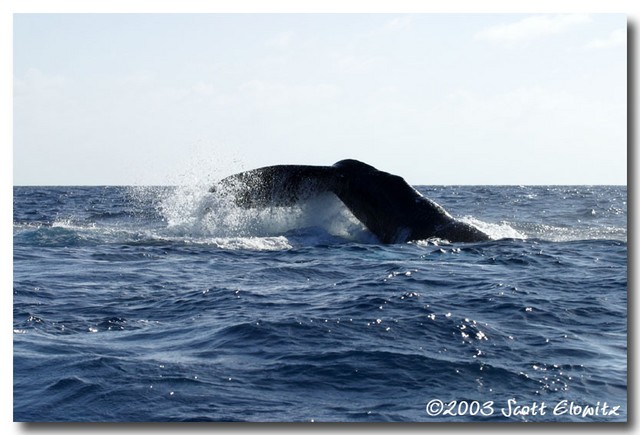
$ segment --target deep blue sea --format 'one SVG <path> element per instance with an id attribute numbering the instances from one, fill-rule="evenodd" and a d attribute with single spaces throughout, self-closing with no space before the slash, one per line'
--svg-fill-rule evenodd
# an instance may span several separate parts
<path id="1" fill-rule="evenodd" d="M 454 186 L 417 188 L 455 216 L 482 228 L 496 240 L 479 243 L 454 243 L 432 240 L 393 245 L 380 245 L 335 198 L 327 196 L 294 208 L 240 210 L 207 192 L 207 186 L 177 187 L 13 187 L 13 290 L 14 420 L 23 422 L 92 421 L 422 422 L 499 421 L 619 422 L 627 420 L 627 190 L 626 186 Z"/>

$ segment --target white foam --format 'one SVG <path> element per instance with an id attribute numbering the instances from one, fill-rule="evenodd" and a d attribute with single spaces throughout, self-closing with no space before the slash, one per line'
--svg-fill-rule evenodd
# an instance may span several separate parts
<path id="1" fill-rule="evenodd" d="M 612 226 L 602 226 L 566 227 L 548 224 L 538 223 L 511 223 L 504 221 L 497 223 L 490 223 L 482 221 L 470 216 L 466 216 L 460 220 L 474 226 L 489 235 L 492 239 L 496 240 L 505 238 L 516 239 L 525 239 L 532 238 L 555 242 L 564 242 L 582 240 L 603 240 L 608 239 L 626 241 L 627 237 L 626 229 Z"/>
<path id="2" fill-rule="evenodd" d="M 516 239 L 527 239 L 527 235 L 517 230 L 509 223 L 505 221 L 498 223 L 491 223 L 479 220 L 471 216 L 466 216 L 460 219 L 460 220 L 477 228 L 486 234 L 491 238 L 495 240 L 507 238 Z"/>
<path id="3" fill-rule="evenodd" d="M 70 230 L 75 231 L 80 231 L 95 230 L 96 228 L 96 223 L 82 224 L 76 223 L 69 219 L 60 219 L 55 221 L 51 225 L 52 228 L 61 228 Z"/>
<path id="4" fill-rule="evenodd" d="M 176 236 L 174 237 L 155 234 L 151 237 L 157 240 L 176 242 L 186 244 L 213 246 L 214 247 L 227 250 L 245 250 L 268 251 L 279 251 L 291 249 L 293 247 L 287 238 L 283 236 L 271 237 L 190 237 Z"/>
<path id="5" fill-rule="evenodd" d="M 195 242 L 203 242 L 230 249 L 238 248 L 261 249 L 288 249 L 292 245 L 283 234 L 302 229 L 309 229 L 304 235 L 309 243 L 327 241 L 327 235 L 364 242 L 372 242 L 375 238 L 364 227 L 333 194 L 325 194 L 291 207 L 275 207 L 255 209 L 237 207 L 229 196 L 217 193 L 210 193 L 205 185 L 179 186 L 174 190 L 167 193 L 160 201 L 159 210 L 167 225 L 164 231 L 168 237 L 181 238 Z M 301 233 L 297 232 L 299 238 Z"/>

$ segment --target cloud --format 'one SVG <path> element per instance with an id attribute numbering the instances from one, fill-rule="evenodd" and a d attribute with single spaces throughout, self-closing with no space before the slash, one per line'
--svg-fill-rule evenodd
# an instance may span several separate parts
<path id="1" fill-rule="evenodd" d="M 526 42 L 565 32 L 574 26 L 591 22 L 590 16 L 582 14 L 564 14 L 562 15 L 541 15 L 528 17 L 514 23 L 497 25 L 486 28 L 482 30 L 475 35 L 475 39 L 508 46 L 514 46 Z"/>
<path id="2" fill-rule="evenodd" d="M 289 48 L 293 40 L 294 34 L 292 31 L 285 31 L 281 32 L 272 38 L 267 40 L 263 43 L 268 47 L 280 49 L 284 49 Z"/>
<path id="3" fill-rule="evenodd" d="M 14 95 L 16 96 L 44 94 L 49 95 L 53 93 L 59 93 L 68 82 L 65 78 L 59 75 L 49 75 L 36 68 L 31 67 L 27 70 L 23 77 L 14 77 Z"/>
<path id="4" fill-rule="evenodd" d="M 30 134 L 51 128 L 57 129 L 61 127 L 68 128 L 74 125 L 78 115 L 81 102 L 74 90 L 71 80 L 63 76 L 42 71 L 36 68 L 29 68 L 22 77 L 14 77 L 14 119 L 18 127 L 25 125 Z"/>
<path id="5" fill-rule="evenodd" d="M 322 83 L 318 84 L 306 85 L 284 84 L 284 83 L 260 80 L 252 80 L 240 85 L 238 89 L 241 95 L 246 98 L 258 107 L 263 108 L 290 107 L 296 105 L 313 105 L 333 100 L 338 97 L 340 93 L 340 89 L 335 85 Z"/>
<path id="6" fill-rule="evenodd" d="M 583 47 L 587 50 L 602 49 L 615 47 L 620 46 L 626 46 L 627 37 L 626 28 L 621 28 L 613 31 L 605 38 L 598 38 L 591 41 Z"/>
<path id="7" fill-rule="evenodd" d="M 361 55 L 345 54 L 335 55 L 333 65 L 338 72 L 344 74 L 366 74 L 371 72 L 382 64 L 384 60 L 380 57 Z"/>
<path id="8" fill-rule="evenodd" d="M 196 98 L 209 97 L 215 94 L 216 89 L 213 84 L 204 82 L 198 82 L 190 86 L 159 87 L 156 92 L 158 96 L 169 99 L 171 101 L 176 101 L 185 100 L 189 98 Z"/>
<path id="9" fill-rule="evenodd" d="M 451 118 L 456 120 L 455 123 L 482 128 L 492 125 L 499 125 L 504 129 L 519 128 L 530 123 L 535 119 L 559 118 L 574 110 L 576 104 L 575 97 L 565 91 L 550 90 L 540 86 L 525 86 L 502 93 L 487 97 L 464 90 L 458 90 L 448 95 L 447 102 L 444 108 L 446 112 L 453 112 L 457 115 Z"/>
<path id="10" fill-rule="evenodd" d="M 404 30 L 412 28 L 413 18 L 411 15 L 404 15 L 406 16 L 397 17 L 390 20 L 385 23 L 384 28 L 390 30 Z"/>

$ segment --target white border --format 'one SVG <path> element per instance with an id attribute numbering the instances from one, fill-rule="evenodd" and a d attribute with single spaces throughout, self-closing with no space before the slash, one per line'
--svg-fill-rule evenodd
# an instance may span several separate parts
<path id="1" fill-rule="evenodd" d="M 2 330 L 2 349 L 12 349 L 12 283 L 12 223 L 11 212 L 13 176 L 12 86 L 13 74 L 12 51 L 13 13 L 140 13 L 145 12 L 166 13 L 203 12 L 212 13 L 236 13 L 241 12 L 264 13 L 407 13 L 624 13 L 635 30 L 636 40 L 640 15 L 640 2 L 636 0 L 534 0 L 450 0 L 446 1 L 410 0 L 239 0 L 232 1 L 170 0 L 143 1 L 138 0 L 1 0 L 0 5 L 0 122 L 0 180 L 0 199 L 3 205 L 0 229 L 2 287 L 5 326 Z M 124 434 L 142 432 L 178 433 L 186 431 L 184 426 L 165 425 L 85 426 L 53 425 L 48 428 L 13 423 L 13 398 L 12 359 L 4 357 L 3 366 L 6 370 L 2 378 L 2 433 L 11 434 L 37 432 L 86 433 L 91 429 L 103 434 L 112 433 Z M 198 432 L 297 432 L 304 430 L 320 433 L 384 431 L 389 432 L 399 430 L 417 433 L 440 428 L 419 425 L 366 427 L 350 426 L 301 427 L 273 426 L 257 427 L 253 425 L 228 426 L 190 426 Z M 629 216 L 636 216 L 636 197 L 634 185 L 629 185 Z M 632 254 L 635 250 L 634 237 L 630 237 L 630 285 L 635 284 L 633 278 L 636 262 Z M 474 429 L 513 431 L 513 425 L 474 425 Z M 633 170 L 637 165 L 637 152 L 629 153 L 629 181 L 633 184 Z M 587 429 L 582 426 L 545 426 L 545 431 L 576 430 Z M 635 409 L 628 409 L 629 417 L 637 415 L 637 400 L 629 400 L 628 406 L 636 405 Z M 630 327 L 636 324 L 633 320 L 634 307 L 629 306 Z M 633 41 L 633 56 L 637 57 L 637 41 Z M 637 102 L 637 88 L 629 98 Z M 459 431 L 466 431 L 470 426 L 456 426 Z M 631 122 L 638 124 L 637 110 Z M 635 337 L 630 329 L 630 345 Z M 634 143 L 627 146 L 629 150 L 636 148 Z M 635 289 L 630 288 L 629 294 L 633 295 Z M 629 385 L 629 390 L 634 391 L 633 385 Z M 628 376 L 632 381 L 636 376 Z"/>

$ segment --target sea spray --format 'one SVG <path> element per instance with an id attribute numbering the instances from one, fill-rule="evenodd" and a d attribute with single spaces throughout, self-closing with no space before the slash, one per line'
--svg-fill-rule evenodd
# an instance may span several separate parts
<path id="1" fill-rule="evenodd" d="M 333 194 L 326 194 L 290 207 L 243 208 L 236 205 L 231 197 L 219 191 L 212 193 L 204 186 L 180 186 L 168 191 L 159 203 L 159 209 L 167 224 L 167 230 L 170 234 L 209 237 L 271 237 L 280 236 L 292 232 L 299 234 L 299 229 L 313 229 L 318 231 L 318 237 L 324 233 L 340 237 L 348 240 L 373 241 L 372 237 L 363 226 Z"/>

